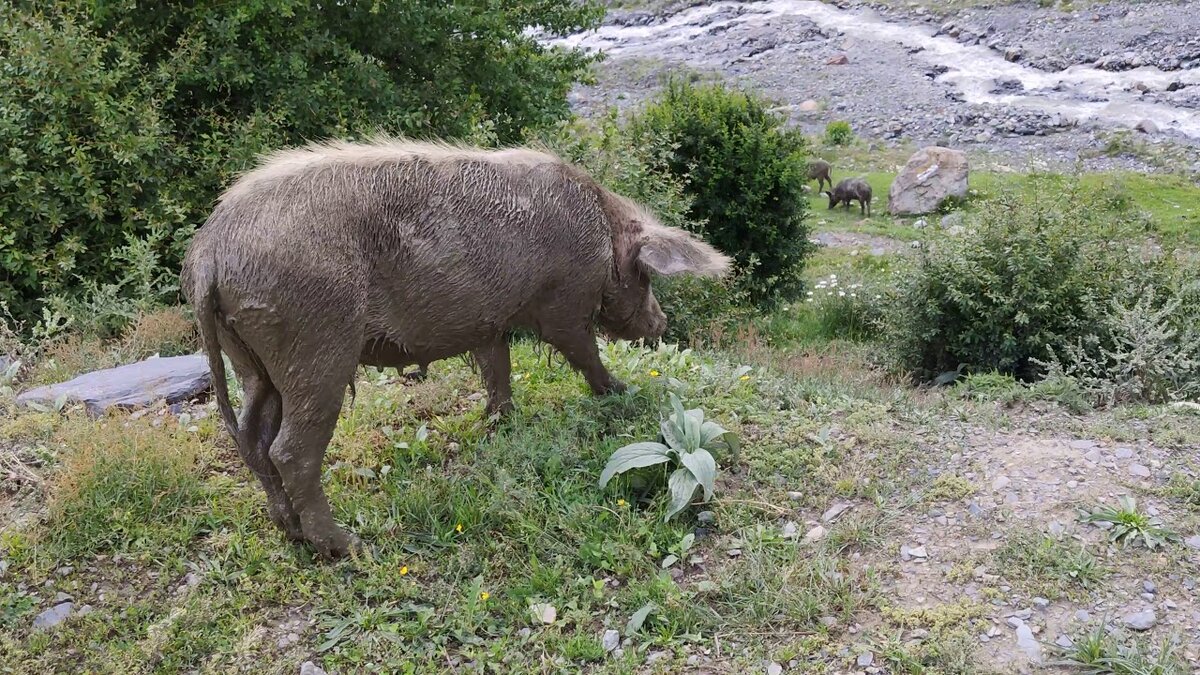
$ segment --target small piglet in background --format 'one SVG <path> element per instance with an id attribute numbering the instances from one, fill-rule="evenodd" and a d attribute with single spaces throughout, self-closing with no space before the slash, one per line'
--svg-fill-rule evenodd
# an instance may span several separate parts
<path id="1" fill-rule="evenodd" d="M 870 207 L 872 196 L 871 186 L 863 178 L 846 178 L 841 181 L 830 191 L 825 192 L 829 197 L 830 201 L 828 209 L 833 209 L 840 203 L 844 204 L 846 211 L 850 206 L 852 201 L 858 201 L 860 206 L 860 213 L 870 216 Z"/>

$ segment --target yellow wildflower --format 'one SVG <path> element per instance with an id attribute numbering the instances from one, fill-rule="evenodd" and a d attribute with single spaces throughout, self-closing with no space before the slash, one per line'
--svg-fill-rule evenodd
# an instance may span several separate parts
<path id="1" fill-rule="evenodd" d="M 660 376 L 660 372 L 658 370 L 652 369 L 648 372 L 651 377 L 656 377 Z"/>
<path id="2" fill-rule="evenodd" d="M 456 525 L 455 530 L 456 532 L 461 533 L 463 532 L 463 525 L 460 523 Z"/>
<path id="3" fill-rule="evenodd" d="M 626 501 L 623 499 L 619 499 L 617 503 L 618 506 L 622 507 L 626 505 Z"/>
<path id="4" fill-rule="evenodd" d="M 480 596 L 481 600 L 486 601 L 490 598 L 490 594 L 488 592 L 484 591 L 485 592 L 481 592 Z"/>
<path id="5" fill-rule="evenodd" d="M 409 568 L 406 566 L 402 566 L 399 571 L 400 575 L 403 576 L 408 574 Z"/>
<path id="6" fill-rule="evenodd" d="M 750 376 L 748 375 L 742 375 L 739 379 L 742 381 L 748 381 L 750 378 Z"/>

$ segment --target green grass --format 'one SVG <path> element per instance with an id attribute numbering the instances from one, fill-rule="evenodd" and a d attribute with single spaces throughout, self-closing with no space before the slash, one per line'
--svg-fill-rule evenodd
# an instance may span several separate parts
<path id="1" fill-rule="evenodd" d="M 864 442 L 852 449 L 802 440 L 850 410 L 870 408 L 837 373 L 801 381 L 756 368 L 742 381 L 736 359 L 609 345 L 604 353 L 613 371 L 639 389 L 619 397 L 591 398 L 580 376 L 525 342 L 513 350 L 517 414 L 490 435 L 482 420 L 482 402 L 465 399 L 480 386 L 468 367 L 456 360 L 436 363 L 428 383 L 401 386 L 371 372 L 359 382 L 356 404 L 344 412 L 326 460 L 324 482 L 337 519 L 369 542 L 365 558 L 331 564 L 315 561 L 311 549 L 287 543 L 266 519 L 263 495 L 209 415 L 194 433 L 170 417 L 97 423 L 76 414 L 53 422 L 48 442 L 58 449 L 58 470 L 49 476 L 50 504 L 41 523 L 26 531 L 5 533 L 3 555 L 12 565 L 0 586 L 0 650 L 37 672 L 58 672 L 67 667 L 133 671 L 152 663 L 158 670 L 231 669 L 253 662 L 255 669 L 281 673 L 312 656 L 341 673 L 366 668 L 425 673 L 424 664 L 474 661 L 506 670 L 536 669 L 544 656 L 570 670 L 588 665 L 621 673 L 628 664 L 604 656 L 597 640 L 607 627 L 623 631 L 636 610 L 652 602 L 655 608 L 631 637 L 644 649 L 667 650 L 682 658 L 688 646 L 751 630 L 764 637 L 749 644 L 753 653 L 767 653 L 771 631 L 840 633 L 817 621 L 830 613 L 845 623 L 875 601 L 875 581 L 847 557 L 871 532 L 862 522 L 838 535 L 838 549 L 773 536 L 778 509 L 758 507 L 768 477 L 779 477 L 823 503 L 848 486 L 867 484 L 887 495 L 891 479 L 847 458 L 893 442 L 863 431 Z M 737 468 L 720 452 L 716 502 L 690 508 L 667 524 L 662 517 L 668 501 L 662 474 L 650 470 L 597 489 L 599 472 L 617 446 L 656 435 L 668 386 L 725 426 L 751 439 Z M 96 609 L 49 632 L 32 632 L 29 623 L 60 589 Z M 699 534 L 673 576 L 660 564 L 697 525 L 696 512 L 716 510 L 720 533 Z M 293 614 L 305 620 L 292 647 L 274 646 L 293 629 L 275 628 Z M 530 605 L 553 604 L 559 618 L 549 626 L 531 620 Z M 798 416 L 795 403 L 823 392 L 839 394 Z M 742 556 L 729 558 L 730 537 L 741 540 Z M 860 474 L 817 469 L 852 464 Z M 183 580 L 191 572 L 200 581 L 190 591 Z M 64 564 L 76 570 L 59 578 L 54 571 Z"/>

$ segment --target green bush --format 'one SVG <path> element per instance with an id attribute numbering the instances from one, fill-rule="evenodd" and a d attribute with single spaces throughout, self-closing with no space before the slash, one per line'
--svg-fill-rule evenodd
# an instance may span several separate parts
<path id="1" fill-rule="evenodd" d="M 666 225 L 703 232 L 703 226 L 689 220 L 693 197 L 686 191 L 683 179 L 655 168 L 662 165 L 665 142 L 641 143 L 618 123 L 614 112 L 596 123 L 577 121 L 562 124 L 551 131 L 538 134 L 535 140 L 586 170 L 601 183 L 612 190 L 642 203 Z M 677 343 L 694 344 L 707 342 L 719 335 L 736 333 L 737 329 L 748 322 L 751 313 L 744 286 L 736 271 L 727 279 L 685 277 L 656 277 L 653 282 L 654 292 L 669 320 L 664 340 Z"/>
<path id="2" fill-rule="evenodd" d="M 1129 198 L 1117 187 L 1108 184 L 1087 189 L 1074 180 L 1043 177 L 1018 188 L 1010 188 L 980 206 L 979 212 L 969 217 L 963 235 L 934 235 L 914 260 L 896 274 L 894 287 L 886 300 L 886 341 L 898 366 L 924 379 L 963 367 L 969 372 L 995 371 L 1025 380 L 1035 379 L 1045 369 L 1037 362 L 1095 332 L 1114 301 L 1123 303 L 1141 296 L 1146 290 L 1171 286 L 1173 260 L 1139 245 L 1146 240 L 1147 222 L 1130 208 Z"/>
<path id="3" fill-rule="evenodd" d="M 261 151 L 329 136 L 354 136 L 378 129 L 400 134 L 506 143 L 518 140 L 525 129 L 546 126 L 570 114 L 565 94 L 592 59 L 579 52 L 545 48 L 524 29 L 535 24 L 557 34 L 593 26 L 598 9 L 566 0 L 525 3 L 411 3 L 394 0 L 326 5 L 293 0 L 207 1 L 167 5 L 145 1 L 34 3 L 0 0 L 0 239 L 0 299 L 21 322 L 36 318 L 48 297 L 73 296 L 57 304 L 103 304 L 132 315 L 127 301 L 145 289 L 129 279 L 123 258 L 147 244 L 169 278 L 174 276 L 193 229 L 205 220 L 219 191 Z M 155 287 L 153 294 L 172 294 L 174 289 Z"/>
<path id="4" fill-rule="evenodd" d="M 837 146 L 842 146 L 847 145 L 853 140 L 854 136 L 851 126 L 848 122 L 839 120 L 828 123 L 825 130 L 825 139 L 827 144 Z"/>
<path id="5" fill-rule="evenodd" d="M 766 306 L 801 289 L 799 273 L 810 250 L 807 204 L 803 191 L 805 141 L 800 134 L 782 128 L 783 119 L 769 112 L 767 102 L 755 96 L 716 85 L 695 86 L 678 80 L 669 82 L 661 97 L 632 118 L 628 128 L 635 146 L 651 146 L 659 151 L 649 156 L 654 170 L 685 180 L 686 190 L 692 199 L 687 219 L 718 248 L 734 257 L 743 273 L 743 284 L 752 301 Z"/>

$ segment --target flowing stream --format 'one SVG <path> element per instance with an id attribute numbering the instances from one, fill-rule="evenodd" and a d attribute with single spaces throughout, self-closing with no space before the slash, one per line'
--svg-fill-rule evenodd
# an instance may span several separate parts
<path id="1" fill-rule="evenodd" d="M 1187 85 L 1200 84 L 1200 70 L 1165 72 L 1150 66 L 1115 73 L 1080 64 L 1052 74 L 1005 60 L 1001 54 L 982 45 L 965 45 L 948 36 L 935 36 L 928 26 L 891 22 L 870 11 L 848 11 L 814 0 L 766 0 L 759 2 L 721 2 L 687 9 L 652 25 L 623 26 L 607 25 L 595 30 L 552 40 L 551 44 L 603 51 L 612 56 L 653 56 L 692 40 L 721 39 L 716 33 L 734 26 L 768 26 L 786 16 L 803 16 L 825 30 L 832 30 L 860 40 L 898 44 L 908 48 L 923 48 L 915 56 L 947 70 L 936 78 L 955 87 L 967 103 L 1001 105 L 1059 114 L 1069 119 L 1131 128 L 1148 119 L 1161 129 L 1200 139 L 1200 112 L 1164 103 L 1143 101 L 1135 85 L 1151 91 L 1164 91 L 1172 82 Z M 1025 88 L 1022 93 L 993 93 L 997 82 L 1016 80 Z"/>

